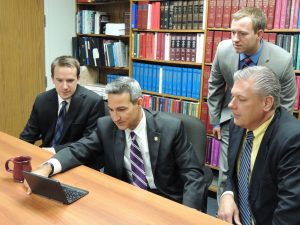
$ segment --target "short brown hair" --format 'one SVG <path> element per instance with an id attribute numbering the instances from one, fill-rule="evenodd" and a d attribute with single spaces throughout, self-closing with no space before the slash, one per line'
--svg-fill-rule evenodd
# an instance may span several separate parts
<path id="1" fill-rule="evenodd" d="M 256 34 L 259 30 L 265 30 L 266 26 L 266 20 L 267 22 L 266 16 L 259 8 L 253 7 L 245 7 L 241 9 L 233 14 L 232 15 L 232 20 L 239 20 L 245 17 L 250 17 L 252 21 L 253 25 L 253 29 Z"/>
<path id="2" fill-rule="evenodd" d="M 51 76 L 53 79 L 54 75 L 54 70 L 56 66 L 64 67 L 75 68 L 76 68 L 77 72 L 77 78 L 79 78 L 80 70 L 80 64 L 77 59 L 71 56 L 60 56 L 55 59 L 54 60 L 51 65 Z"/>

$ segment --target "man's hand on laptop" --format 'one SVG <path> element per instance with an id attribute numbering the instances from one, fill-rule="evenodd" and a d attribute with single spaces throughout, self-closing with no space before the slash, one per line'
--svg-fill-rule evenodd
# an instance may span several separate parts
<path id="1" fill-rule="evenodd" d="M 49 163 L 45 163 L 41 165 L 35 170 L 31 172 L 42 176 L 49 177 L 50 173 L 52 172 L 52 168 L 50 164 Z M 24 185 L 26 189 L 27 194 L 31 194 L 32 192 L 26 180 L 24 180 Z"/>

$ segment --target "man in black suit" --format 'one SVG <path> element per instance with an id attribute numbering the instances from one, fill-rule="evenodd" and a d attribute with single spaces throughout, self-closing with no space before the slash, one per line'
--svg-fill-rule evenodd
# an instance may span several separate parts
<path id="1" fill-rule="evenodd" d="M 59 151 L 71 143 L 76 141 L 85 136 L 88 136 L 96 127 L 96 122 L 99 117 L 104 116 L 104 103 L 102 97 L 83 87 L 78 84 L 80 71 L 80 67 L 79 63 L 76 59 L 69 56 L 60 56 L 53 61 L 51 65 L 51 75 L 55 88 L 38 95 L 34 103 L 30 117 L 24 129 L 20 135 L 20 139 L 33 144 L 38 140 L 42 140 L 41 147 L 54 153 Z M 66 112 L 63 121 L 62 130 L 54 142 L 54 140 L 58 117 L 64 101 L 66 104 Z M 88 164 L 92 167 L 96 165 Z"/>
<path id="2" fill-rule="evenodd" d="M 188 140 L 182 122 L 178 119 L 171 116 L 158 112 L 152 112 L 142 108 L 142 94 L 141 89 L 137 81 L 127 77 L 123 77 L 115 80 L 106 86 L 106 92 L 108 95 L 108 107 L 110 111 L 110 116 L 99 118 L 97 124 L 97 128 L 91 135 L 76 142 L 59 152 L 46 163 L 39 167 L 35 172 L 41 175 L 47 176 L 58 172 L 62 172 L 82 164 L 90 159 L 92 153 L 100 154 L 104 162 L 104 173 L 175 201 L 199 210 L 203 209 L 204 205 L 204 197 L 205 187 L 203 171 L 198 162 L 192 145 Z M 139 153 L 133 152 L 139 148 Z M 139 162 L 136 162 L 135 158 L 139 158 Z M 141 163 L 143 166 L 136 166 Z"/>
<path id="3" fill-rule="evenodd" d="M 228 157 L 229 166 L 228 177 L 225 188 L 225 192 L 221 195 L 218 217 L 231 223 L 247 225 L 247 224 L 266 225 L 270 224 L 291 225 L 300 224 L 300 219 L 299 215 L 300 207 L 300 122 L 280 106 L 280 84 L 274 73 L 266 67 L 260 66 L 246 68 L 235 73 L 234 77 L 235 81 L 231 91 L 232 97 L 229 106 L 233 114 L 233 119 L 230 125 L 230 133 Z"/>

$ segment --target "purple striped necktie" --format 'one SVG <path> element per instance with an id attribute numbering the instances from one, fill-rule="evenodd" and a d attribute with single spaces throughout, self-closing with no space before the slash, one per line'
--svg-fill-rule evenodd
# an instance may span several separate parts
<path id="1" fill-rule="evenodd" d="M 130 135 L 132 140 L 130 148 L 130 158 L 132 174 L 132 181 L 133 185 L 139 187 L 143 189 L 147 189 L 147 182 L 145 172 L 143 157 L 142 156 L 139 145 L 138 144 L 136 138 L 137 137 L 135 133 L 132 131 L 131 130 Z"/>

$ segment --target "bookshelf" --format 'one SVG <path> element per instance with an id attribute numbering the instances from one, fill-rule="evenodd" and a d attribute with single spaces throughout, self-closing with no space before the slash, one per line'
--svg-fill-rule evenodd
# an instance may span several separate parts
<path id="1" fill-rule="evenodd" d="M 129 59 L 130 39 L 130 34 L 129 30 L 130 22 L 130 4 L 129 0 L 98 1 L 84 0 L 76 0 L 76 7 L 77 8 L 76 15 L 76 37 L 73 38 L 73 55 L 78 58 L 82 66 L 87 66 L 90 74 L 96 74 L 97 78 L 97 83 L 106 84 L 108 75 L 116 75 L 129 76 L 131 68 Z M 125 33 L 111 34 L 105 34 L 105 28 L 109 22 L 115 24 L 126 23 Z"/>
<path id="2" fill-rule="evenodd" d="M 77 13 L 81 10 L 95 10 L 107 12 L 110 16 L 111 21 L 117 23 L 124 22 L 124 12 L 130 12 L 130 31 L 125 35 L 117 36 L 102 34 L 95 34 L 77 33 L 77 37 L 93 37 L 102 39 L 120 40 L 128 44 L 128 67 L 105 66 L 93 67 L 98 72 L 99 82 L 105 84 L 107 75 L 111 73 L 118 75 L 128 75 L 138 80 L 142 87 L 145 98 L 144 107 L 155 110 L 177 112 L 189 114 L 199 118 L 206 124 L 208 139 L 211 138 L 212 128 L 209 122 L 207 104 L 208 80 L 217 44 L 222 40 L 231 38 L 230 29 L 231 15 L 241 7 L 251 5 L 262 8 L 266 12 L 268 20 L 268 28 L 265 32 L 264 38 L 285 48 L 282 43 L 276 43 L 279 34 L 287 40 L 300 35 L 299 22 L 295 28 L 294 21 L 288 23 L 286 17 L 278 16 L 286 21 L 273 26 L 278 15 L 277 10 L 282 10 L 280 7 L 276 8 L 277 4 L 284 2 L 279 0 L 246 1 L 236 0 L 190 0 L 186 1 L 152 0 L 147 1 L 139 0 L 123 1 L 107 1 L 87 3 L 77 3 Z M 293 52 L 295 59 L 295 75 L 300 78 L 300 42 L 298 36 L 297 55 Z M 217 163 L 211 163 L 208 158 L 206 164 L 212 169 L 217 178 L 218 168 Z M 295 117 L 300 118 L 299 105 L 294 112 Z M 291 0 L 290 11 L 295 8 L 294 4 L 297 0 Z M 216 193 L 217 187 L 214 183 L 209 189 Z M 297 14 L 289 12 L 290 18 L 294 19 Z M 285 7 L 287 13 L 289 6 Z"/>

